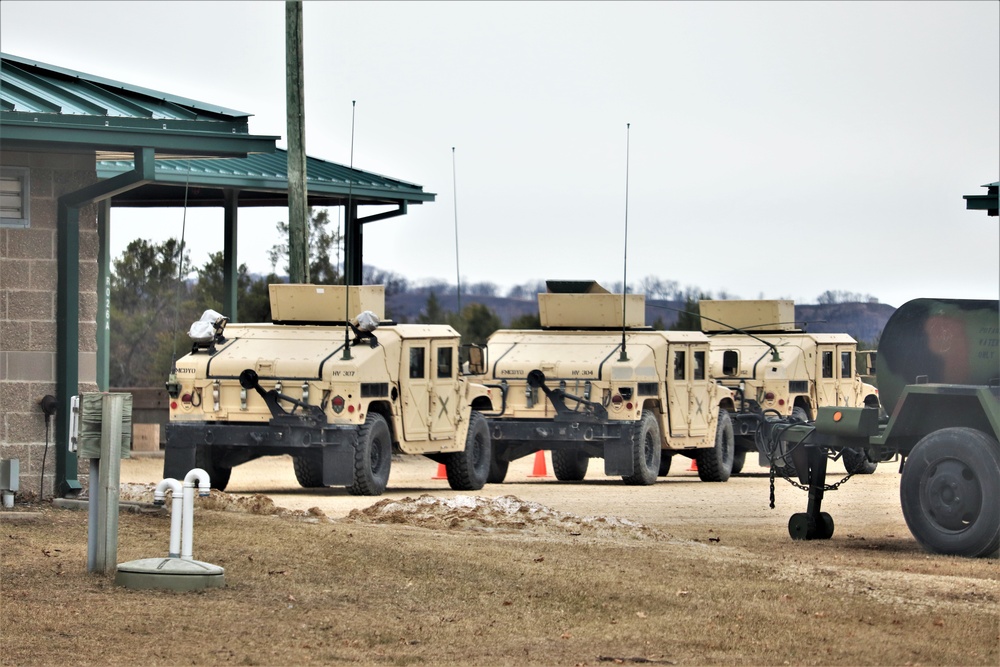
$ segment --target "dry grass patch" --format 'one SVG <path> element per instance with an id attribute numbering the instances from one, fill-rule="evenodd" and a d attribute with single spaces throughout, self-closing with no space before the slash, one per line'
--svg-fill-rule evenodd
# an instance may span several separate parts
<path id="1" fill-rule="evenodd" d="M 578 517 L 512 498 L 384 500 L 335 522 L 315 512 L 288 513 L 264 501 L 231 502 L 216 493 L 196 509 L 194 558 L 225 567 L 227 587 L 192 593 L 126 590 L 106 578 L 86 574 L 86 513 L 43 508 L 41 520 L 29 524 L 0 521 L 2 664 L 302 665 L 307 664 L 450 665 L 539 665 L 658 664 L 998 664 L 997 563 L 959 560 L 881 549 L 836 549 L 829 545 L 766 541 L 756 532 L 727 534 L 724 542 L 697 541 L 612 517 Z M 168 515 L 121 514 L 119 562 L 167 554 Z"/>

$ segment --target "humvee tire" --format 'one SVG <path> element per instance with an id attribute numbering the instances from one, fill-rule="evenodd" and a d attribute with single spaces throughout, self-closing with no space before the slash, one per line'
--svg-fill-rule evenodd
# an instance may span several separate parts
<path id="1" fill-rule="evenodd" d="M 931 432 L 918 442 L 905 460 L 900 485 L 901 506 L 904 518 L 912 534 L 924 548 L 935 553 L 971 557 L 990 556 L 1000 548 L 1000 505 L 994 501 L 1000 494 L 1000 446 L 996 440 L 982 431 L 966 427 L 950 427 Z"/>
<path id="2" fill-rule="evenodd" d="M 557 480 L 562 481 L 580 481 L 584 479 L 589 465 L 589 455 L 585 452 L 581 450 L 575 450 L 555 449 L 551 451 L 551 456 L 553 471 Z"/>
<path id="3" fill-rule="evenodd" d="M 650 411 L 643 410 L 639 425 L 632 433 L 632 453 L 634 469 L 633 474 L 626 476 L 621 476 L 626 485 L 650 485 L 655 483 L 660 465 L 662 452 L 660 431 L 657 419 Z"/>
<path id="4" fill-rule="evenodd" d="M 453 490 L 481 490 L 487 481 L 493 459 L 490 436 L 487 422 L 479 412 L 472 411 L 470 415 L 470 421 L 464 451 L 449 454 L 445 462 L 447 478 L 450 486 Z"/>
<path id="5" fill-rule="evenodd" d="M 368 412 L 365 423 L 358 432 L 357 446 L 355 450 L 354 483 L 346 488 L 353 495 L 377 496 L 382 494 L 386 488 L 391 465 L 392 443 L 389 428 L 384 418 L 376 412 Z"/>
<path id="6" fill-rule="evenodd" d="M 869 461 L 866 454 L 863 450 L 849 449 L 844 449 L 842 453 L 842 462 L 847 472 L 853 474 L 873 474 L 877 468 L 877 463 Z"/>
<path id="7" fill-rule="evenodd" d="M 196 450 L 196 467 L 203 469 L 209 475 L 210 481 L 210 488 L 224 491 L 229 483 L 232 469 L 231 467 L 216 466 L 213 461 L 212 456 L 212 452 L 211 448 L 199 446 Z"/>
<path id="8" fill-rule="evenodd" d="M 739 474 L 742 470 L 745 464 L 746 452 L 745 450 L 734 451 L 731 474 Z"/>
<path id="9" fill-rule="evenodd" d="M 489 470 L 487 478 L 487 483 L 502 483 L 505 479 L 509 466 L 509 461 L 498 459 L 495 448 L 491 454 Z"/>
<path id="10" fill-rule="evenodd" d="M 658 472 L 658 477 L 664 477 L 668 475 L 671 465 L 673 455 L 667 452 L 661 451 L 661 457 Z"/>
<path id="11" fill-rule="evenodd" d="M 306 456 L 297 456 L 293 458 L 293 467 L 296 479 L 302 488 L 318 488 L 326 486 L 322 482 L 322 461 L 314 458 Z"/>
<path id="12" fill-rule="evenodd" d="M 713 448 L 696 450 L 695 456 L 699 477 L 702 481 L 711 482 L 724 482 L 728 480 L 732 471 L 734 455 L 734 433 L 732 423 L 727 410 L 720 408 L 716 433 L 716 440 Z"/>

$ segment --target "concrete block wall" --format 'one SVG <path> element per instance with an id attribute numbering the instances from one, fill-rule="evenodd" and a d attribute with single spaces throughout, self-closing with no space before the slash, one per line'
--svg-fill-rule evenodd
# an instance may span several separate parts
<path id="1" fill-rule="evenodd" d="M 40 486 L 45 497 L 53 495 L 56 447 L 64 447 L 66 443 L 55 443 L 55 418 L 50 421 L 46 451 L 46 421 L 38 403 L 47 393 L 55 396 L 56 360 L 57 221 L 58 197 L 97 182 L 94 155 L 4 152 L 0 158 L 3 166 L 27 167 L 30 171 L 30 227 L 23 229 L 0 228 L 0 459 L 20 459 L 20 494 L 37 496 Z M 97 207 L 89 205 L 80 210 L 80 241 L 79 392 L 97 391 L 96 370 L 97 257 L 99 244 L 97 233 Z M 90 462 L 81 459 L 80 480 L 85 485 Z"/>

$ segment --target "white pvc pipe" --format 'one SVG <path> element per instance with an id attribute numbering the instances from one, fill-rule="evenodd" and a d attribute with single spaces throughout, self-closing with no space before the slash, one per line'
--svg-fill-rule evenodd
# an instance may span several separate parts
<path id="1" fill-rule="evenodd" d="M 188 472 L 184 479 L 183 490 L 183 509 L 181 559 L 193 560 L 193 525 L 194 493 L 195 481 L 197 481 L 200 496 L 208 496 L 210 492 L 210 479 L 208 474 L 204 469 L 196 468 Z"/>
<path id="2" fill-rule="evenodd" d="M 166 490 L 170 490 L 172 494 L 170 539 L 168 557 L 177 559 L 181 554 L 181 538 L 183 507 L 183 488 L 180 482 L 172 478 L 166 478 L 161 481 L 154 490 L 154 501 L 158 504 L 164 503 Z"/>

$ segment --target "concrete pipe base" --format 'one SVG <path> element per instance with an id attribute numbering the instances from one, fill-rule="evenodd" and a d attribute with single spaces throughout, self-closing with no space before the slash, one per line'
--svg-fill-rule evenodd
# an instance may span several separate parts
<path id="1" fill-rule="evenodd" d="M 133 589 L 164 589 L 178 591 L 200 590 L 211 587 L 221 587 L 225 585 L 223 568 L 212 564 L 194 560 L 186 560 L 179 558 L 147 558 L 118 564 L 114 584 Z"/>

